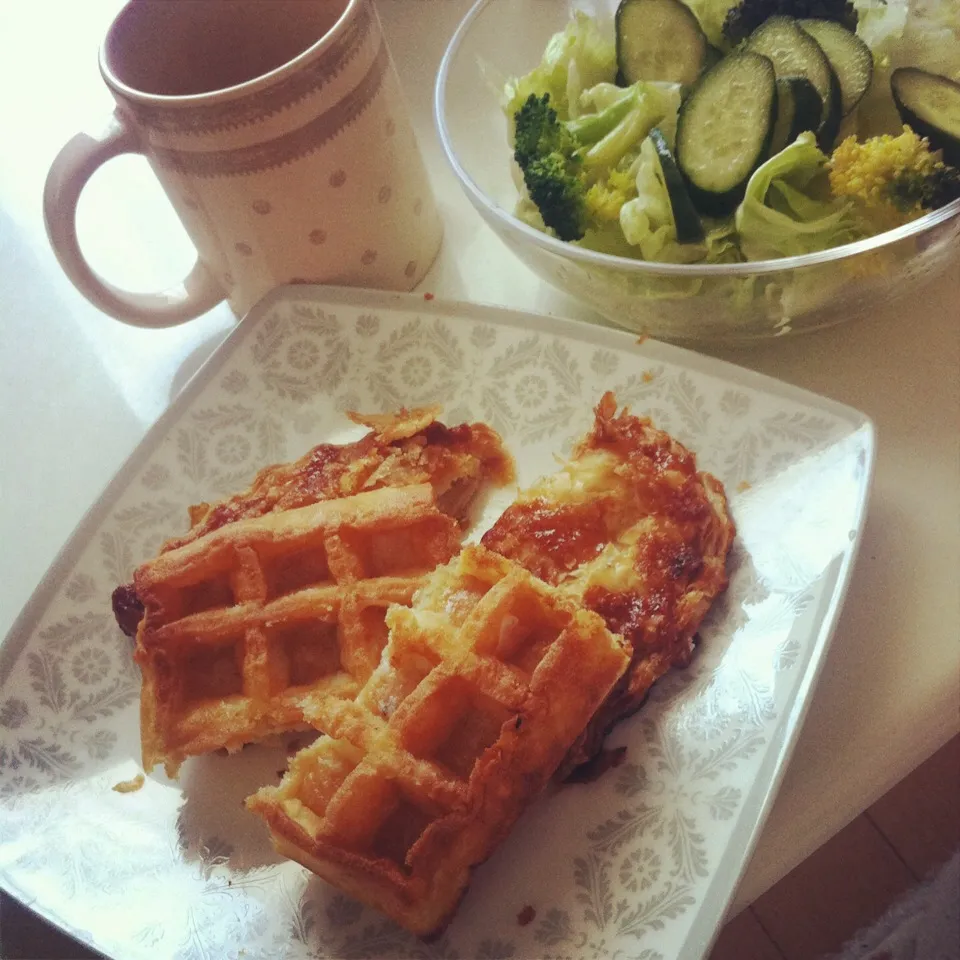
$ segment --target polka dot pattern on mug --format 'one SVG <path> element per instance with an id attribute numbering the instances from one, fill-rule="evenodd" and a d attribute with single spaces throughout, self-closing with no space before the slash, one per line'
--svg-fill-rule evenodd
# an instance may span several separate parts
<path id="1" fill-rule="evenodd" d="M 378 192 L 378 201 L 382 204 L 388 203 L 392 195 L 392 188 L 388 185 L 383 185 Z"/>
<path id="2" fill-rule="evenodd" d="M 327 231 L 318 228 L 311 231 L 308 238 L 311 244 L 316 245 L 321 245 L 325 243 L 327 239 Z"/>
<path id="3" fill-rule="evenodd" d="M 329 185 L 333 188 L 340 188 L 345 184 L 347 177 L 346 172 L 341 168 L 331 173 L 329 180 Z"/>
<path id="4" fill-rule="evenodd" d="M 236 252 L 243 256 L 248 257 L 253 255 L 253 250 L 250 244 L 243 242 L 234 243 Z"/>
<path id="5" fill-rule="evenodd" d="M 368 249 L 360 256 L 361 263 L 365 266 L 369 266 L 373 264 L 377 257 L 377 250 Z"/>
<path id="6" fill-rule="evenodd" d="M 266 215 L 270 213 L 272 209 L 272 205 L 269 201 L 262 199 L 253 200 L 252 208 L 255 212 L 261 215 Z"/>

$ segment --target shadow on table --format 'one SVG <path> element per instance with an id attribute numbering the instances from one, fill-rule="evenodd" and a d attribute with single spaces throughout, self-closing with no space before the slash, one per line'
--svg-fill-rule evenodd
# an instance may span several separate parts
<path id="1" fill-rule="evenodd" d="M 171 403 L 180 393 L 184 387 L 194 376 L 214 353 L 228 335 L 233 332 L 234 326 L 224 330 L 220 330 L 208 337 L 185 358 L 171 380 L 169 399 Z"/>

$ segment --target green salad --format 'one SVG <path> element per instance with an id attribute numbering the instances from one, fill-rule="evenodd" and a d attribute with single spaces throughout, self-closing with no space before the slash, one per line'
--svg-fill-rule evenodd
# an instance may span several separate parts
<path id="1" fill-rule="evenodd" d="M 528 74 L 507 80 L 502 91 L 521 194 L 516 213 L 529 225 L 584 248 L 642 260 L 677 263 L 733 263 L 771 259 L 824 250 L 894 228 L 960 197 L 960 0 L 842 0 L 621 0 L 612 23 L 575 11 L 564 30 L 550 39 L 540 63 Z"/>

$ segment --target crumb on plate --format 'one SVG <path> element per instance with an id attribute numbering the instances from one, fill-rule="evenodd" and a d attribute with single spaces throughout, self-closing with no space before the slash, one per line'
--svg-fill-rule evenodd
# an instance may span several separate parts
<path id="1" fill-rule="evenodd" d="M 751 489 L 752 485 L 749 481 L 744 480 L 739 483 L 736 488 L 738 492 L 743 492 L 747 490 Z"/>
<path id="2" fill-rule="evenodd" d="M 143 773 L 139 773 L 132 779 L 116 783 L 112 788 L 113 791 L 120 793 L 130 793 L 135 792 L 141 789 L 145 782 L 145 777 Z"/>
<path id="3" fill-rule="evenodd" d="M 643 372 L 641 379 L 644 383 L 648 383 L 652 382 L 655 378 L 655 374 L 648 370 Z"/>

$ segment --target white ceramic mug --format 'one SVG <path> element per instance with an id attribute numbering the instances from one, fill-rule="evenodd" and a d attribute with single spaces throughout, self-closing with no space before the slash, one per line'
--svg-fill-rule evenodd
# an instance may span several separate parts
<path id="1" fill-rule="evenodd" d="M 308 281 L 409 291 L 422 277 L 440 249 L 442 227 L 400 86 L 371 0 L 131 0 L 114 21 L 100 52 L 100 70 L 118 105 L 106 131 L 99 138 L 80 133 L 61 150 L 49 172 L 43 197 L 48 235 L 64 272 L 87 298 L 113 317 L 140 326 L 168 326 L 196 317 L 225 298 L 240 316 L 270 289 L 285 282 Z M 83 186 L 103 163 L 125 152 L 145 155 L 198 251 L 198 260 L 179 288 L 146 296 L 121 290 L 96 274 L 83 257 L 77 238 L 76 209 Z"/>

